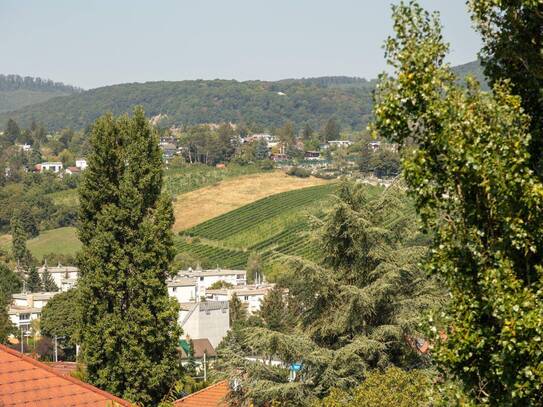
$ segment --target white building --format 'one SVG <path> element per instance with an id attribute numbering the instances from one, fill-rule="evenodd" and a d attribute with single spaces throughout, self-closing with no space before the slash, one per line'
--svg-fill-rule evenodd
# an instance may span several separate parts
<path id="1" fill-rule="evenodd" d="M 87 163 L 86 159 L 82 158 L 76 160 L 76 167 L 83 171 L 87 168 Z"/>
<path id="2" fill-rule="evenodd" d="M 228 301 L 205 301 L 203 302 L 192 302 L 180 304 L 179 323 L 187 339 L 200 339 L 207 338 L 215 349 L 225 336 L 230 328 L 229 319 L 229 305 Z"/>
<path id="3" fill-rule="evenodd" d="M 330 146 L 341 147 L 343 148 L 351 146 L 353 143 L 352 141 L 348 140 L 330 140 L 332 141 L 328 141 L 328 143 Z"/>
<path id="4" fill-rule="evenodd" d="M 179 271 L 176 278 L 185 278 L 196 279 L 201 290 L 203 289 L 207 289 L 216 282 L 221 281 L 237 286 L 241 286 L 246 284 L 246 270 L 237 270 L 211 269 L 205 270 L 188 268 L 190 269 Z"/>
<path id="5" fill-rule="evenodd" d="M 45 171 L 50 171 L 55 173 L 59 173 L 63 168 L 63 166 L 62 162 L 43 162 L 45 163 L 37 164 L 37 170 L 41 173 Z"/>
<path id="6" fill-rule="evenodd" d="M 260 309 L 262 301 L 265 296 L 274 286 L 273 284 L 268 284 L 264 285 L 249 285 L 240 287 L 206 290 L 206 298 L 215 301 L 229 301 L 234 294 L 240 299 L 242 303 L 246 305 L 248 312 L 252 314 Z"/>
<path id="7" fill-rule="evenodd" d="M 79 268 L 72 266 L 63 266 L 59 264 L 58 266 L 54 267 L 49 267 L 45 265 L 41 267 L 37 270 L 41 278 L 47 267 L 47 269 L 60 291 L 68 291 L 69 289 L 74 287 L 76 283 L 79 276 Z"/>
<path id="8" fill-rule="evenodd" d="M 167 281 L 168 293 L 170 297 L 177 299 L 179 303 L 198 302 L 205 292 L 200 293 L 200 289 L 196 278 L 185 278 L 181 277 Z"/>
<path id="9" fill-rule="evenodd" d="M 40 293 L 30 293 L 12 294 L 12 303 L 8 311 L 8 315 L 11 321 L 18 329 L 22 329 L 24 331 L 29 331 L 31 326 L 31 321 L 41 318 L 41 312 L 49 300 L 55 296 L 58 292 L 44 292 Z"/>
<path id="10" fill-rule="evenodd" d="M 23 144 L 16 144 L 16 147 L 21 151 L 22 151 L 26 152 L 31 151 L 32 147 L 30 144 L 26 144 L 27 143 Z"/>

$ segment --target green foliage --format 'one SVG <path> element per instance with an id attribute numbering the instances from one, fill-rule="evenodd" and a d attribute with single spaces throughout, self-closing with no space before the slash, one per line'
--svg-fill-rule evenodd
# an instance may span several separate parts
<path id="1" fill-rule="evenodd" d="M 293 166 L 287 172 L 288 175 L 303 178 L 307 178 L 311 175 L 310 171 L 301 167 Z"/>
<path id="2" fill-rule="evenodd" d="M 77 326 L 81 317 L 81 312 L 77 289 L 73 289 L 66 292 L 59 293 L 49 300 L 46 305 L 42 310 L 40 321 L 40 329 L 42 334 L 53 338 L 54 336 L 61 337 L 65 337 L 65 342 L 73 346 L 77 344 Z"/>
<path id="3" fill-rule="evenodd" d="M 340 127 L 335 118 L 330 118 L 327 122 L 324 128 L 322 134 L 323 132 L 322 137 L 323 141 L 338 140 L 340 139 L 340 131 L 341 131 Z"/>
<path id="4" fill-rule="evenodd" d="M 262 282 L 263 279 L 262 260 L 261 256 L 257 252 L 252 252 L 249 256 L 247 262 L 246 269 L 247 283 L 252 284 Z"/>
<path id="5" fill-rule="evenodd" d="M 11 221 L 12 249 L 12 253 L 14 257 L 18 264 L 23 268 L 29 267 L 32 263 L 32 256 L 26 245 L 27 235 L 24 226 L 23 222 L 19 214 L 15 214 Z"/>
<path id="6" fill-rule="evenodd" d="M 288 311 L 286 302 L 284 298 L 285 294 L 283 289 L 279 286 L 276 285 L 273 289 L 269 291 L 263 299 L 258 315 L 264 322 L 264 326 L 269 329 L 275 331 L 283 331 L 288 327 L 289 319 L 285 317 Z"/>
<path id="7" fill-rule="evenodd" d="M 215 282 L 208 288 L 211 289 L 216 289 L 229 288 L 233 288 L 234 286 L 234 285 L 223 280 L 220 280 Z"/>
<path id="8" fill-rule="evenodd" d="M 103 87 L 74 95 L 52 99 L 38 105 L 25 107 L 17 111 L 0 115 L 0 123 L 5 124 L 10 116 L 26 127 L 34 119 L 53 131 L 67 127 L 82 129 L 89 125 L 103 112 L 118 114 L 129 113 L 133 105 L 142 105 L 149 115 L 167 114 L 160 126 L 169 126 L 173 124 L 234 123 L 256 123 L 267 128 L 278 128 L 288 119 L 297 124 L 308 123 L 314 128 L 320 128 L 324 123 L 322 118 L 333 115 L 343 127 L 362 128 L 368 123 L 371 110 L 371 93 L 376 83 L 357 78 L 344 78 L 345 85 L 309 80 L 297 80 L 273 82 L 253 81 L 242 82 L 223 80 L 206 80 L 171 82 L 148 82 L 144 84 L 126 84 Z M 278 95 L 279 90 L 287 96 Z"/>
<path id="9" fill-rule="evenodd" d="M 30 266 L 26 282 L 26 290 L 32 293 L 45 291 L 43 289 L 42 281 L 38 272 L 35 266 Z"/>
<path id="10" fill-rule="evenodd" d="M 172 386 L 180 370 L 176 347 L 180 334 L 177 322 L 179 304 L 168 296 L 166 280 L 174 254 L 172 236 L 173 213 L 170 199 L 162 192 L 162 154 L 158 145 L 158 136 L 150 127 L 142 109 L 136 107 L 133 117 L 124 116 L 117 118 L 107 115 L 97 120 L 93 126 L 91 140 L 92 150 L 88 159 L 89 164 L 80 187 L 80 221 L 79 234 L 83 247 L 79 262 L 81 275 L 78 285 L 80 296 L 81 318 L 77 328 L 90 382 L 123 398 L 147 405 L 159 402 Z"/>
<path id="11" fill-rule="evenodd" d="M 405 178 L 426 228 L 434 234 L 434 245 L 428 265 L 446 280 L 451 299 L 433 328 L 437 347 L 433 355 L 445 371 L 460 379 L 476 402 L 494 405 L 540 405 L 543 358 L 539 343 L 543 333 L 542 314 L 543 186 L 534 174 L 530 151 L 534 151 L 529 118 L 524 112 L 520 98 L 512 95 L 509 83 L 495 83 L 493 93 L 481 92 L 477 83 L 470 81 L 467 89 L 459 88 L 452 72 L 443 62 L 448 47 L 442 43 L 440 25 L 436 16 L 430 16 L 414 3 L 393 8 L 395 36 L 387 41 L 386 50 L 389 61 L 394 69 L 393 76 L 383 76 L 377 95 L 375 131 L 404 147 L 403 165 Z M 440 340 L 439 330 L 446 331 L 447 341 Z"/>
<path id="12" fill-rule="evenodd" d="M 46 292 L 55 292 L 59 290 L 59 288 L 56 284 L 51 274 L 48 270 L 47 266 L 45 266 L 45 269 L 42 274 L 41 279 L 43 290 Z"/>
<path id="13" fill-rule="evenodd" d="M 214 245 L 188 240 L 184 238 L 180 238 L 176 243 L 175 247 L 177 252 L 188 254 L 192 257 L 192 262 L 198 263 L 203 267 L 217 267 L 236 269 L 236 268 L 241 269 L 246 265 L 248 257 L 248 253 L 237 249 L 225 248 Z M 186 264 L 186 266 L 194 266 L 197 264 Z"/>
<path id="14" fill-rule="evenodd" d="M 485 72 L 492 85 L 498 84 L 505 79 L 509 79 L 511 86 L 511 93 L 520 96 L 522 106 L 531 119 L 529 123 L 529 132 L 534 136 L 529 140 L 527 149 L 530 154 L 530 166 L 537 171 L 539 176 L 543 178 L 543 137 L 539 136 L 543 130 L 543 75 L 541 71 L 543 64 L 543 37 L 540 29 L 543 24 L 543 18 L 541 2 L 536 0 L 468 0 L 476 28 L 481 33 L 484 46 L 480 53 Z"/>
<path id="15" fill-rule="evenodd" d="M 336 389 L 332 390 L 330 395 L 325 398 L 321 401 L 315 404 L 315 407 L 380 407 L 384 406 L 407 407 L 417 407 L 430 406 L 429 394 L 432 384 L 429 375 L 419 370 L 407 371 L 394 367 L 382 371 L 376 371 L 370 372 L 362 384 L 353 389 L 347 391 L 340 389 Z"/>
<path id="16" fill-rule="evenodd" d="M 10 299 L 12 294 L 17 293 L 21 291 L 22 283 L 21 278 L 6 264 L 0 261 L 0 295 L 5 296 Z"/>
<path id="17" fill-rule="evenodd" d="M 245 321 L 247 317 L 247 311 L 244 305 L 235 293 L 234 293 L 229 301 L 229 314 L 230 326 L 234 326 L 239 323 Z"/>
<path id="18" fill-rule="evenodd" d="M 417 233 L 417 223 L 408 201 L 399 186 L 392 186 L 376 199 L 368 200 L 364 195 L 365 188 L 360 184 L 345 184 L 341 186 L 335 204 L 326 215 L 318 228 L 325 260 L 323 266 L 294 259 L 280 281 L 289 291 L 288 312 L 284 311 L 282 320 L 277 309 L 286 307 L 279 304 L 280 290 L 275 291 L 266 322 L 277 330 L 264 327 L 250 327 L 231 337 L 220 352 L 242 383 L 242 392 L 234 396 L 242 401 L 252 400 L 258 406 L 273 401 L 294 406 L 306 406 L 318 398 L 326 396 L 332 388 L 349 389 L 363 381 L 369 370 L 395 365 L 402 367 L 424 366 L 427 362 L 426 357 L 413 350 L 407 338 L 419 337 L 419 323 L 424 315 L 442 299 L 441 289 L 417 265 L 426 253 L 425 247 L 405 246 L 405 242 Z M 266 361 L 277 360 L 284 364 L 278 367 L 243 360 L 243 355 L 251 355 Z M 301 363 L 302 368 L 293 382 L 289 381 L 286 367 L 293 363 Z"/>

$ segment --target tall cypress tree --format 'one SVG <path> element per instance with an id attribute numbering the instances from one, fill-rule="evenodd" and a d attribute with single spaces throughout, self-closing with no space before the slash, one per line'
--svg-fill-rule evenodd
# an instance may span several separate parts
<path id="1" fill-rule="evenodd" d="M 25 230 L 24 224 L 18 211 L 16 211 L 13 215 L 10 223 L 12 239 L 12 252 L 15 259 L 18 263 L 20 267 L 24 268 L 28 268 L 32 262 L 32 256 L 26 245 L 27 236 L 27 232 Z"/>
<path id="2" fill-rule="evenodd" d="M 178 305 L 167 293 L 166 279 L 174 254 L 171 228 L 174 218 L 170 199 L 161 193 L 163 176 L 161 152 L 158 145 L 158 136 L 150 127 L 141 108 L 135 108 L 133 117 L 124 116 L 117 118 L 107 115 L 97 120 L 92 129 L 89 165 L 84 175 L 79 193 L 81 202 L 79 235 L 83 245 L 80 261 L 81 278 L 79 285 L 82 316 L 79 332 L 83 354 L 90 382 L 117 395 L 145 405 L 156 404 L 168 391 L 180 371 L 176 348 L 180 330 L 177 325 Z"/>

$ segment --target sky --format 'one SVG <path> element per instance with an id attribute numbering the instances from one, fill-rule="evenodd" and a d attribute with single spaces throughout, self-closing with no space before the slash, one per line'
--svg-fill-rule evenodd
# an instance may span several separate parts
<path id="1" fill-rule="evenodd" d="M 88 89 L 117 83 L 195 79 L 275 80 L 289 78 L 344 75 L 372 78 L 385 69 L 382 44 L 391 31 L 390 1 L 386 0 L 77 0 L 0 0 L 0 73 L 47 78 Z M 473 61 L 481 44 L 478 35 L 473 29 L 464 0 L 419 0 L 426 9 L 440 11 L 446 40 L 452 45 L 448 61 L 455 65 Z"/>

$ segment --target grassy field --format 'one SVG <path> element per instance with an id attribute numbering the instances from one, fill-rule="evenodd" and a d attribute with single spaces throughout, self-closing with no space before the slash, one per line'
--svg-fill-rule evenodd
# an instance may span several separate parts
<path id="1" fill-rule="evenodd" d="M 300 178 L 288 176 L 280 171 L 262 173 L 243 176 L 223 181 L 217 184 L 203 188 L 178 196 L 174 203 L 174 209 L 176 220 L 173 231 L 182 231 L 223 214 L 268 196 L 284 192 L 312 186 L 327 184 L 331 182 L 312 177 L 308 178 Z"/>
<path id="2" fill-rule="evenodd" d="M 27 241 L 27 246 L 28 248 L 36 259 L 41 260 L 44 255 L 55 253 L 65 255 L 74 255 L 81 249 L 81 244 L 78 239 L 76 229 L 72 227 L 65 227 L 41 232 L 39 236 Z M 2 235 L 0 238 L 0 247 L 4 250 L 11 250 L 11 236 L 7 235 Z"/>

